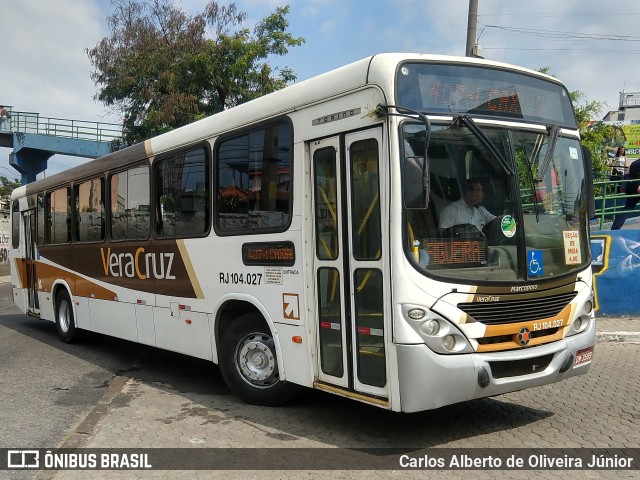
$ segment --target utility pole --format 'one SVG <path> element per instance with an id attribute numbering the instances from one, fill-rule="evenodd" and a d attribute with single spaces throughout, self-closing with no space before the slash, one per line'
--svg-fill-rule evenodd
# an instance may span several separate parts
<path id="1" fill-rule="evenodd" d="M 477 30 L 478 0 L 469 0 L 468 27 L 467 31 L 466 48 L 466 57 L 473 57 L 478 56 L 476 41 Z"/>

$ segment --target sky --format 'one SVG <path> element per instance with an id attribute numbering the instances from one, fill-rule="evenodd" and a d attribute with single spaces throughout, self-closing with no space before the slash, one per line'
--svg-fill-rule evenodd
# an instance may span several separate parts
<path id="1" fill-rule="evenodd" d="M 626 0 L 609 0 L 605 2 L 585 2 L 581 0 L 478 0 L 478 40 L 485 58 L 537 69 L 548 66 L 551 73 L 564 81 L 570 91 L 583 91 L 585 100 L 603 102 L 606 110 L 617 110 L 620 91 L 640 92 L 640 36 L 634 35 L 640 16 L 640 4 Z M 3 61 L 0 72 L 0 104 L 11 105 L 15 111 L 38 112 L 41 116 L 99 122 L 121 123 L 120 116 L 94 99 L 97 89 L 90 77 L 92 68 L 86 52 L 107 35 L 106 17 L 114 10 L 110 0 L 0 0 L 0 19 L 2 30 L 0 45 Z M 237 7 L 249 15 L 245 26 L 252 27 L 279 6 L 290 5 L 289 30 L 293 35 L 306 38 L 302 46 L 292 47 L 286 56 L 269 59 L 271 65 L 292 68 L 300 81 L 376 53 L 389 52 L 416 52 L 465 56 L 469 0 L 236 0 Z M 49 160 L 47 173 L 55 173 L 88 160 L 80 158 L 56 155 Z M 19 173 L 8 165 L 10 149 L 0 147 L 0 175 L 18 179 Z M 202 12 L 207 0 L 174 0 L 188 13 Z"/>

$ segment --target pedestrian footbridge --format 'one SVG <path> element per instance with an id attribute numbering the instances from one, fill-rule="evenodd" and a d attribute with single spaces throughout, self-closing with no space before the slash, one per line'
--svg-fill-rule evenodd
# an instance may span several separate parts
<path id="1" fill-rule="evenodd" d="M 106 123 L 44 117 L 38 113 L 18 111 L 5 107 L 9 111 L 10 117 L 0 125 L 0 147 L 12 148 L 9 164 L 21 174 L 21 183 L 25 184 L 35 180 L 38 174 L 46 170 L 49 158 L 55 154 L 59 154 L 89 158 L 96 158 L 117 150 L 123 146 L 121 125 Z"/>

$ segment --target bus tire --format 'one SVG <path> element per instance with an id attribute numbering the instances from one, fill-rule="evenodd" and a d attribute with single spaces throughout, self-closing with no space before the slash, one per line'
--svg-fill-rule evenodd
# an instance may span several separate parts
<path id="1" fill-rule="evenodd" d="M 73 311 L 73 307 L 69 295 L 66 290 L 61 290 L 56 297 L 55 319 L 56 329 L 59 338 L 66 343 L 71 343 L 78 338 L 78 332 L 75 323 Z"/>
<path id="2" fill-rule="evenodd" d="M 249 404 L 268 406 L 279 406 L 290 400 L 295 393 L 296 385 L 279 379 L 279 371 L 274 340 L 267 326 L 258 314 L 248 313 L 237 318 L 222 335 L 220 346 L 220 358 L 219 365 L 225 382 L 233 393 Z"/>

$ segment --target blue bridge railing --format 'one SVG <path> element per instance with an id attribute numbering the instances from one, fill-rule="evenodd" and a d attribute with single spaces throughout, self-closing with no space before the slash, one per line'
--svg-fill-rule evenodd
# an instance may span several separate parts
<path id="1" fill-rule="evenodd" d="M 119 142 L 122 138 L 122 126 L 117 124 L 75 120 L 49 117 L 43 117 L 39 113 L 16 111 L 10 111 L 10 117 L 2 126 L 2 131 L 9 131 L 17 133 L 27 133 L 38 134 L 102 142 Z"/>

